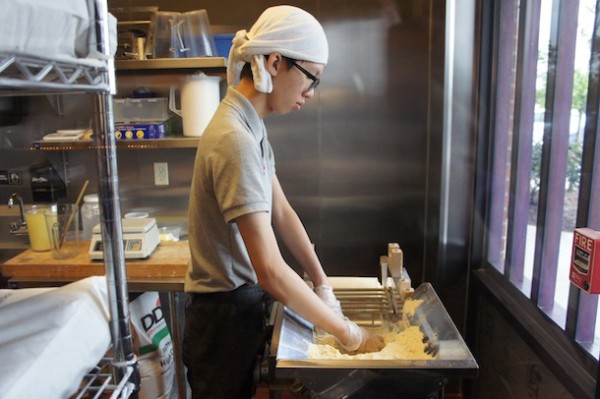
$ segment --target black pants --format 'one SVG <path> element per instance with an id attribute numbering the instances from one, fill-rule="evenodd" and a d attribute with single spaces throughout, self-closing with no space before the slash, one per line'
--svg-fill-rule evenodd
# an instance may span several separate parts
<path id="1" fill-rule="evenodd" d="M 192 390 L 193 399 L 238 399 L 251 398 L 254 392 L 253 373 L 259 353 L 263 350 L 266 337 L 266 324 L 271 298 L 258 285 L 245 285 L 231 292 L 207 294 L 194 294 L 190 296 L 186 309 L 186 319 L 183 343 L 183 361 L 187 368 L 187 378 Z"/>

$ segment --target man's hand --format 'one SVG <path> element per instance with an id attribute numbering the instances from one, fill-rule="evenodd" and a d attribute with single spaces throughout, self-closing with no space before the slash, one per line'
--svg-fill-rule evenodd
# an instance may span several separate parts
<path id="1" fill-rule="evenodd" d="M 380 351 L 385 345 L 383 337 L 377 334 L 372 333 L 360 327 L 355 323 L 346 318 L 347 327 L 349 332 L 349 339 L 345 344 L 338 340 L 342 346 L 347 352 L 354 353 L 367 353 Z"/>
<path id="2" fill-rule="evenodd" d="M 336 313 L 339 317 L 344 318 L 341 307 L 340 303 L 335 296 L 332 287 L 328 285 L 321 285 L 314 288 L 314 291 L 319 298 L 331 309 Z"/>

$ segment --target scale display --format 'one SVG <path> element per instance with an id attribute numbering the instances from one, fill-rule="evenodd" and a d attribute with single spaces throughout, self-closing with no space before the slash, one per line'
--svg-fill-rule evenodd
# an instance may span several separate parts
<path id="1" fill-rule="evenodd" d="M 126 259 L 139 259 L 148 258 L 158 245 L 160 240 L 155 218 L 146 218 L 144 219 L 122 219 L 123 235 L 123 246 L 124 254 Z M 103 259 L 104 248 L 104 244 L 102 240 L 100 225 L 94 227 L 89 251 L 89 255 L 91 259 L 99 260 Z"/>
<path id="2" fill-rule="evenodd" d="M 141 251 L 142 247 L 142 240 L 140 239 L 130 239 L 126 240 L 123 240 L 123 247 L 125 251 Z M 96 241 L 94 244 L 93 251 L 103 252 L 104 248 L 103 247 L 103 242 L 101 241 Z"/>

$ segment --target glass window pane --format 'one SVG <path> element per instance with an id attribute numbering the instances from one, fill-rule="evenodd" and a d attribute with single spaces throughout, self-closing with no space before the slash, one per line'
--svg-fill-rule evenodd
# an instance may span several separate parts
<path id="1" fill-rule="evenodd" d="M 560 245 L 559 268 L 559 277 L 556 282 L 555 302 L 563 309 L 568 309 L 568 296 L 570 285 L 569 279 L 560 277 L 568 276 L 571 260 L 573 231 L 576 226 L 577 207 L 579 196 L 579 185 L 581 174 L 583 136 L 585 124 L 585 112 L 587 100 L 589 67 L 596 0 L 581 0 L 578 15 L 578 31 L 576 45 L 573 84 L 573 95 L 569 127 L 569 148 L 566 183 L 565 203 L 563 217 L 563 232 Z M 594 320 L 596 315 L 587 315 Z"/>
<path id="2" fill-rule="evenodd" d="M 552 0 L 545 0 L 541 1 L 538 46 L 538 50 L 534 122 L 532 140 L 532 150 L 530 188 L 531 186 L 526 244 L 526 255 L 524 266 L 525 282 L 519 287 L 524 294 L 530 297 L 534 262 L 537 227 L 537 222 L 541 172 L 541 161 L 544 132 L 546 127 L 546 95 L 548 64 L 548 55 L 552 10 Z"/>
<path id="3" fill-rule="evenodd" d="M 515 268 L 521 267 L 520 273 L 511 273 L 511 282 L 527 296 L 531 296 L 536 241 L 538 209 L 541 177 L 542 148 L 545 129 L 550 127 L 546 125 L 546 93 L 548 73 L 548 66 L 551 22 L 552 18 L 552 0 L 541 0 L 540 6 L 536 68 L 535 81 L 535 94 L 533 110 L 533 125 L 530 142 L 522 140 L 520 144 L 523 148 L 520 173 L 523 185 L 527 180 L 529 184 L 529 193 L 527 198 L 522 197 L 516 205 L 517 209 L 522 210 L 517 213 L 517 217 L 526 218 L 526 220 L 516 220 L 515 224 L 520 225 L 527 224 L 520 228 L 524 237 L 517 242 L 513 251 L 515 258 L 513 262 Z"/>
<path id="4" fill-rule="evenodd" d="M 500 20 L 498 55 L 499 63 L 497 80 L 504 83 L 497 86 L 493 149 L 494 147 L 492 182 L 490 201 L 489 232 L 487 240 L 487 256 L 489 263 L 501 272 L 504 272 L 506 254 L 509 196 L 510 190 L 511 162 L 512 150 L 511 146 L 513 134 L 515 100 L 514 95 L 516 62 L 517 57 L 518 21 L 518 1 L 514 2 L 502 2 Z"/>
<path id="5" fill-rule="evenodd" d="M 560 326 L 565 327 L 568 296 L 568 270 L 574 223 L 577 205 L 577 192 L 575 188 L 579 180 L 579 170 L 582 158 L 572 151 L 577 149 L 577 144 L 570 143 L 574 93 L 576 44 L 578 40 L 578 13 L 577 2 L 560 2 L 553 5 L 548 64 L 548 78 L 546 91 L 546 122 L 551 121 L 552 125 L 545 130 L 542 151 L 542 166 L 541 191 L 545 197 L 538 211 L 538 217 L 544 217 L 539 226 L 543 226 L 543 230 L 537 234 L 536 255 L 540 258 L 534 260 L 534 266 L 539 263 L 539 289 L 537 293 L 537 305 Z M 586 56 L 589 60 L 589 49 Z"/>

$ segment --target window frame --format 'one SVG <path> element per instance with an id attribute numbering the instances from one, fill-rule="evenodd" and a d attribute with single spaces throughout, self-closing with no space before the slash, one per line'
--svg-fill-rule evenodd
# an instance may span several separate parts
<path id="1" fill-rule="evenodd" d="M 588 317 L 577 318 L 597 309 L 597 297 L 582 293 L 571 284 L 565 326 L 564 330 L 541 310 L 540 306 L 547 306 L 548 297 L 537 293 L 556 280 L 556 270 L 543 270 L 542 265 L 552 261 L 554 253 L 541 251 L 555 235 L 555 226 L 545 226 L 546 216 L 556 208 L 557 204 L 545 200 L 553 192 L 552 179 L 556 149 L 566 144 L 558 142 L 556 126 L 569 126 L 571 99 L 554 95 L 554 88 L 571 96 L 573 67 L 560 63 L 574 51 L 563 44 L 573 39 L 572 32 L 565 33 L 564 27 L 576 21 L 580 1 L 562 0 L 556 2 L 551 38 L 556 46 L 556 63 L 548 78 L 550 86 L 547 90 L 543 158 L 542 163 L 542 178 L 536 230 L 536 250 L 531 291 L 529 299 L 516 285 L 523 276 L 523 262 L 514 260 L 522 258 L 523 226 L 514 222 L 524 210 L 518 208 L 515 196 L 509 195 L 506 253 L 503 270 L 498 270 L 488 258 L 491 248 L 499 249 L 502 244 L 502 221 L 497 220 L 499 214 L 498 205 L 504 203 L 490 195 L 503 181 L 494 181 L 494 162 L 500 165 L 503 161 L 493 156 L 501 140 L 494 132 L 499 127 L 521 132 L 513 135 L 511 162 L 523 166 L 523 159 L 531 158 L 532 133 L 533 127 L 536 71 L 541 0 L 479 0 L 478 5 L 478 27 L 481 39 L 478 54 L 480 77 L 478 96 L 478 137 L 476 169 L 475 211 L 481 218 L 474 217 L 472 255 L 473 264 L 478 266 L 474 272 L 474 283 L 493 299 L 524 339 L 570 391 L 583 397 L 595 391 L 600 398 L 600 387 L 596 383 L 600 378 L 600 366 L 585 344 L 593 324 Z M 600 202 L 600 178 L 593 179 L 594 173 L 600 176 L 600 138 L 598 122 L 600 103 L 600 65 L 590 64 L 590 68 L 580 187 L 576 225 L 600 229 L 600 215 L 593 215 L 592 204 Z M 511 54 L 509 34 L 501 30 L 502 16 L 506 17 L 519 4 L 518 24 L 512 28 L 524 33 L 517 35 L 517 58 L 515 64 L 515 93 L 512 125 L 500 106 L 503 87 L 499 83 L 510 73 L 498 63 L 507 61 L 502 55 Z M 510 193 L 529 196 L 530 169 L 518 171 L 510 167 Z M 592 39 L 592 59 L 600 59 L 600 36 Z M 600 25 L 599 4 L 597 0 L 594 33 Z M 570 79 L 560 75 L 570 69 Z M 554 300 L 554 288 L 550 299 Z"/>

